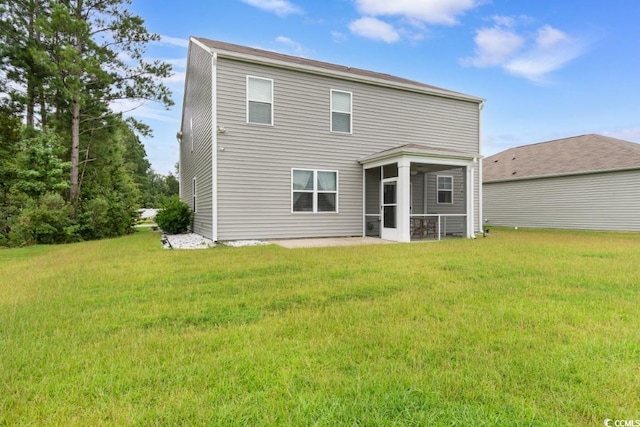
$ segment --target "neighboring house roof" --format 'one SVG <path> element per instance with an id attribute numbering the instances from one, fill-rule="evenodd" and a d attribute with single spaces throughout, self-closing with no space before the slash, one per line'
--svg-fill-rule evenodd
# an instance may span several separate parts
<path id="1" fill-rule="evenodd" d="M 483 159 L 483 182 L 506 181 L 544 177 L 581 174 L 619 170 L 640 169 L 640 144 L 630 142 L 600 135 L 590 134 L 512 148 Z"/>
<path id="2" fill-rule="evenodd" d="M 370 83 L 396 87 L 420 92 L 424 92 L 434 95 L 470 101 L 483 104 L 483 99 L 469 95 L 386 74 L 345 66 L 328 63 L 244 46 L 192 36 L 192 40 L 224 57 L 229 57 L 248 61 L 265 63 L 286 68 L 301 69 L 311 73 L 326 74 L 363 81 Z"/>

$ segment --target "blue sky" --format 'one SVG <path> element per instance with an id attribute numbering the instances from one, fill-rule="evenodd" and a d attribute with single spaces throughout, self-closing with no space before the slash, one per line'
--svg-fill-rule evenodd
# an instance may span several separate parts
<path id="1" fill-rule="evenodd" d="M 532 1 L 510 0 L 191 0 L 183 2 L 164 0 L 133 0 L 131 10 L 145 19 L 148 30 L 162 35 L 162 42 L 150 46 L 148 56 L 173 63 L 175 75 L 166 82 L 173 91 L 176 105 L 168 111 L 157 105 L 146 104 L 130 113 L 153 127 L 154 137 L 143 141 L 154 171 L 164 174 L 171 172 L 178 159 L 178 146 L 175 136 L 180 126 L 188 37 L 197 36 L 386 73 L 465 93 L 486 99 L 482 120 L 483 155 L 487 156 L 511 147 L 589 133 L 597 133 L 640 143 L 640 3 L 636 0 L 542 0 Z"/>

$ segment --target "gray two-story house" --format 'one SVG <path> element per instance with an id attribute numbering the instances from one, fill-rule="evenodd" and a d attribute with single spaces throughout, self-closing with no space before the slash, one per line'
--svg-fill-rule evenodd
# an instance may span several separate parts
<path id="1" fill-rule="evenodd" d="M 481 172 L 480 121 L 483 99 L 388 75 L 200 38 L 190 38 L 180 141 L 180 196 L 194 211 L 193 231 L 214 240 L 263 239 L 352 236 L 373 236 L 396 241 L 453 236 L 472 237 L 481 227 Z"/>

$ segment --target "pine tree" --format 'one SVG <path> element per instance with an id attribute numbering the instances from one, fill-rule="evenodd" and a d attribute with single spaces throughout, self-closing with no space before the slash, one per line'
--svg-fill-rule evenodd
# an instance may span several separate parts
<path id="1" fill-rule="evenodd" d="M 170 92 L 161 80 L 171 75 L 171 66 L 161 61 L 150 61 L 145 58 L 147 44 L 159 40 L 159 36 L 148 32 L 142 19 L 128 11 L 129 0 L 0 0 L 0 91 L 9 95 L 9 100 L 0 99 L 5 129 L 0 129 L 0 207 L 5 213 L 28 212 L 28 216 L 16 238 L 38 242 L 38 236 L 46 236 L 47 241 L 58 239 L 93 238 L 130 232 L 142 188 L 146 186 L 150 169 L 144 148 L 133 131 L 148 135 L 149 127 L 132 119 L 125 120 L 110 107 L 119 100 L 145 100 L 158 102 L 168 107 L 173 104 Z M 25 178 L 41 171 L 38 165 L 27 161 L 31 144 L 37 149 L 42 141 L 53 140 L 64 143 L 62 151 L 54 150 L 47 159 L 55 168 L 56 186 L 45 183 L 46 193 L 25 183 Z M 46 207 L 71 214 L 68 222 L 46 218 Z M 12 223 L 6 220 L 0 224 L 2 236 L 10 236 Z M 54 225 L 41 228 L 36 220 L 51 221 Z M 65 186 L 58 182 L 61 169 L 66 175 Z M 25 117 L 26 128 L 19 125 L 19 116 Z M 18 150 L 22 153 L 21 161 L 16 161 Z M 13 191 L 15 197 L 6 196 Z"/>
<path id="2" fill-rule="evenodd" d="M 159 35 L 148 33 L 141 18 L 132 14 L 124 7 L 130 0 L 69 0 L 65 1 L 51 1 L 51 18 L 41 23 L 46 36 L 57 41 L 50 54 L 54 78 L 53 85 L 69 107 L 71 143 L 70 154 L 71 162 L 69 200 L 75 205 L 80 191 L 80 150 L 82 129 L 100 126 L 109 113 L 107 107 L 116 100 L 131 99 L 158 101 L 166 106 L 173 105 L 168 88 L 158 80 L 167 77 L 172 73 L 170 64 L 159 61 L 148 62 L 144 57 L 146 45 L 150 42 L 159 40 Z M 100 104 L 106 108 L 101 111 L 96 106 Z"/>

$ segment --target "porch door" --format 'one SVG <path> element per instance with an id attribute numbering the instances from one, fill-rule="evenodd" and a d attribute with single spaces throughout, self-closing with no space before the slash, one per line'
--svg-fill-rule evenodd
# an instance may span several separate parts
<path id="1" fill-rule="evenodd" d="M 382 180 L 381 187 L 381 198 L 382 202 L 381 209 L 381 225 L 381 238 L 385 240 L 390 240 L 397 241 L 398 239 L 397 221 L 398 207 L 398 190 L 397 186 L 399 178 L 395 177 Z"/>

